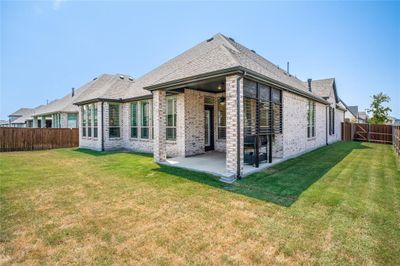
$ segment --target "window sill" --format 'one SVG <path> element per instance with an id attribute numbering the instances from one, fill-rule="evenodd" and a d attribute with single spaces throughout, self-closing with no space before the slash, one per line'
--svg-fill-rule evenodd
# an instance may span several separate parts
<path id="1" fill-rule="evenodd" d="M 307 141 L 311 141 L 316 140 L 316 137 L 311 137 L 307 139 Z"/>
<path id="2" fill-rule="evenodd" d="M 130 138 L 128 139 L 132 141 L 147 142 L 152 142 L 153 140 L 152 139 L 148 139 L 136 138 Z"/>
<path id="3" fill-rule="evenodd" d="M 175 144 L 178 142 L 175 140 L 166 140 L 166 144 Z"/>
<path id="4" fill-rule="evenodd" d="M 122 140 L 122 138 L 120 137 L 109 137 L 108 140 L 113 140 L 111 141 L 118 140 Z"/>
<path id="5" fill-rule="evenodd" d="M 220 142 L 226 142 L 226 139 L 218 139 L 215 141 Z"/>

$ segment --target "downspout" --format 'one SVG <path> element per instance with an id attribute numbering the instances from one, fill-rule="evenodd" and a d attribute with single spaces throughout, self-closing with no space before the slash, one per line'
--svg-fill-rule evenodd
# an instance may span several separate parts
<path id="1" fill-rule="evenodd" d="M 328 110 L 329 106 L 326 106 L 326 145 L 328 145 Z"/>
<path id="2" fill-rule="evenodd" d="M 241 113 L 240 104 L 240 82 L 246 74 L 246 72 L 243 72 L 241 76 L 237 79 L 237 93 L 236 97 L 237 103 L 237 171 L 236 175 L 238 179 L 241 179 L 241 159 L 240 161 L 241 155 L 241 132 L 240 127 L 241 129 L 240 116 L 240 111 Z"/>
<path id="3" fill-rule="evenodd" d="M 102 131 L 101 138 L 101 151 L 104 151 L 104 103 L 102 100 L 101 105 L 101 133 Z"/>

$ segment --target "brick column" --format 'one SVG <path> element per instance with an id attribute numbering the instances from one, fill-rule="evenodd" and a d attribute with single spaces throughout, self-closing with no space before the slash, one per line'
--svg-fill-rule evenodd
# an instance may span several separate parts
<path id="1" fill-rule="evenodd" d="M 37 117 L 33 117 L 33 122 L 32 127 L 34 128 L 38 128 L 38 118 Z"/>
<path id="2" fill-rule="evenodd" d="M 176 132 L 176 141 L 177 143 L 179 156 L 184 157 L 186 156 L 186 147 L 185 143 L 186 139 L 185 124 L 185 111 L 186 113 L 185 106 L 185 95 L 186 94 L 182 93 L 177 95 L 177 101 L 176 105 L 177 111 Z"/>
<path id="3" fill-rule="evenodd" d="M 241 76 L 235 75 L 226 77 L 226 167 L 227 171 L 237 176 L 238 158 L 238 148 L 239 150 L 239 157 L 240 175 L 244 174 L 243 173 L 244 157 L 243 153 L 244 135 L 243 96 L 243 77 L 239 83 L 240 88 L 239 93 L 239 98 L 240 108 L 238 111 L 237 101 L 237 91 L 238 87 L 237 80 Z M 239 148 L 238 145 L 238 113 L 239 111 L 239 119 L 240 123 L 239 130 L 240 137 L 239 142 Z"/>
<path id="4" fill-rule="evenodd" d="M 162 90 L 157 90 L 153 92 L 153 106 L 154 128 L 154 160 L 157 162 L 161 162 L 166 160 L 166 92 Z"/>
<path id="5" fill-rule="evenodd" d="M 43 116 L 41 118 L 41 126 L 42 128 L 46 128 L 46 118 L 47 117 Z"/>

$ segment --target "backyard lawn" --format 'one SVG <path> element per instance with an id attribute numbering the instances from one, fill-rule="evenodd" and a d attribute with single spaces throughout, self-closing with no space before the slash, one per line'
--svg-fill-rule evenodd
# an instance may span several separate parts
<path id="1" fill-rule="evenodd" d="M 342 142 L 315 151 L 280 164 L 230 185 L 222 183 L 212 176 L 180 169 L 156 165 L 150 155 L 122 152 L 97 152 L 75 149 L 64 149 L 44 151 L 0 153 L 0 264 L 136 264 L 326 264 L 400 265 L 400 162 L 389 145 L 353 142 Z"/>

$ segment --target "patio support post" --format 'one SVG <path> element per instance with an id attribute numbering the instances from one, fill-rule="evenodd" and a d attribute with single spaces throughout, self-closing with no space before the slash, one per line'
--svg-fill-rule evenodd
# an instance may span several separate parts
<path id="1" fill-rule="evenodd" d="M 32 127 L 34 128 L 38 128 L 38 118 L 37 117 L 33 117 L 33 122 Z"/>
<path id="2" fill-rule="evenodd" d="M 41 126 L 42 128 L 46 128 L 46 118 L 47 117 L 43 116 L 41 118 Z"/>
<path id="3" fill-rule="evenodd" d="M 166 160 L 166 92 L 163 90 L 157 90 L 153 92 L 153 100 L 154 134 L 154 158 L 155 162 L 161 162 Z"/>
<path id="4" fill-rule="evenodd" d="M 244 157 L 243 151 L 244 139 L 244 127 L 243 123 L 244 119 L 243 112 L 243 107 L 244 103 L 243 98 L 243 79 L 240 75 L 226 76 L 226 168 L 228 172 L 233 173 L 237 177 L 241 177 L 237 174 L 243 175 Z"/>

